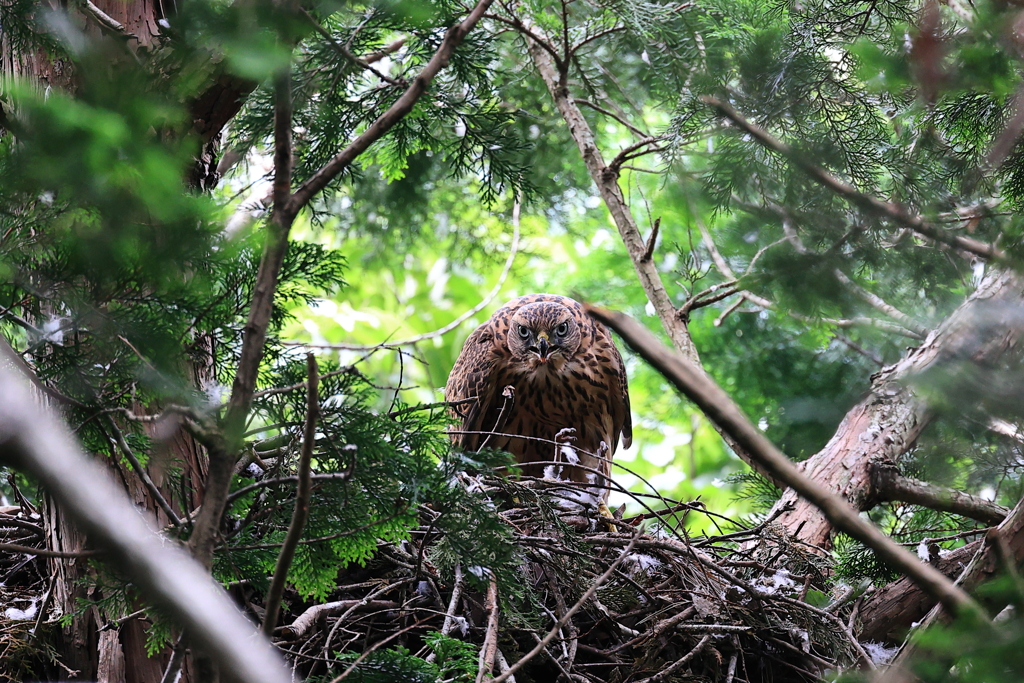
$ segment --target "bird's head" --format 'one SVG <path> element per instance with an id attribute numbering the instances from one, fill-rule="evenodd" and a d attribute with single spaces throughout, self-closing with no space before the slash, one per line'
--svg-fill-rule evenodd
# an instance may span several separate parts
<path id="1" fill-rule="evenodd" d="M 509 350 L 515 359 L 526 362 L 533 368 L 549 364 L 556 369 L 575 354 L 581 344 L 581 332 L 580 327 L 571 311 L 560 303 L 547 301 L 526 304 L 517 310 L 510 323 L 507 342 Z"/>

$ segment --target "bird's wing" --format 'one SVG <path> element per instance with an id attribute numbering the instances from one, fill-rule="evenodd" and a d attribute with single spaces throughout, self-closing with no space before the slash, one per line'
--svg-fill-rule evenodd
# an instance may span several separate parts
<path id="1" fill-rule="evenodd" d="M 469 336 L 449 376 L 445 391 L 446 401 L 453 403 L 475 398 L 476 400 L 450 407 L 449 411 L 455 419 L 461 420 L 460 432 L 478 432 L 484 430 L 483 420 L 490 406 L 496 399 L 497 392 L 496 371 L 503 356 L 493 321 L 483 324 Z M 475 450 L 484 438 L 483 434 L 453 434 L 452 439 L 455 444 L 467 450 Z"/>
<path id="2" fill-rule="evenodd" d="M 628 381 L 624 362 L 619 351 L 612 341 L 611 345 L 611 369 L 613 414 L 617 422 L 621 421 L 621 433 L 624 448 L 629 448 L 632 442 L 632 430 L 630 402 L 628 388 Z M 621 399 L 616 402 L 616 398 Z M 614 449 L 613 445 L 609 446 Z"/>

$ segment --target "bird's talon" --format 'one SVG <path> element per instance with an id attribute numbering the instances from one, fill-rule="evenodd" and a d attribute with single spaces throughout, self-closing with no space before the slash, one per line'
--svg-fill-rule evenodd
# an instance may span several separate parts
<path id="1" fill-rule="evenodd" d="M 614 515 L 605 503 L 601 502 L 598 506 L 598 511 L 599 515 L 611 521 L 604 522 L 608 531 L 613 533 L 617 531 L 617 526 L 612 522 L 616 519 Z"/>

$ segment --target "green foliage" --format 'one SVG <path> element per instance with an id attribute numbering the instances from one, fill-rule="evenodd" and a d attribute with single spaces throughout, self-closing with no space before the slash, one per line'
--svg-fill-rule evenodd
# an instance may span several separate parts
<path id="1" fill-rule="evenodd" d="M 873 2 L 724 0 L 692 3 L 610 0 L 572 4 L 568 28 L 546 2 L 520 3 L 539 29 L 583 45 L 568 65 L 567 86 L 581 104 L 606 159 L 644 135 L 660 136 L 660 157 L 638 157 L 621 169 L 620 184 L 646 237 L 660 219 L 653 259 L 676 306 L 732 282 L 770 301 L 772 309 L 731 298 L 687 312 L 689 327 L 706 368 L 774 442 L 796 461 L 820 451 L 849 407 L 861 399 L 878 364 L 897 360 L 920 334 L 893 334 L 877 307 L 842 281 L 843 276 L 931 329 L 962 301 L 980 276 L 971 264 L 815 183 L 802 168 L 720 118 L 701 98 L 713 95 L 844 183 L 920 215 L 946 231 L 1021 251 L 1024 151 L 1012 146 L 1004 163 L 989 168 L 987 158 L 1012 113 L 1021 67 L 1005 31 L 1016 10 L 1001 3 L 977 2 L 969 22 L 942 5 L 940 30 L 929 36 L 916 6 L 891 0 Z M 152 462 L 166 437 L 107 419 L 121 408 L 180 403 L 216 419 L 234 374 L 262 247 L 263 223 L 229 234 L 222 228 L 254 182 L 272 145 L 271 77 L 288 69 L 295 95 L 295 185 L 307 179 L 396 102 L 465 9 L 457 1 L 317 3 L 310 16 L 282 13 L 280 3 L 185 3 L 152 46 L 132 51 L 123 40 L 94 36 L 24 0 L 0 3 L 4 40 L 18 51 L 52 55 L 74 75 L 75 94 L 4 82 L 3 114 L 14 121 L 0 140 L 0 330 L 36 371 L 89 451 L 122 460 L 111 439 L 116 425 L 143 462 Z M 283 269 L 258 389 L 303 385 L 303 365 L 290 340 L 371 345 L 440 330 L 498 286 L 496 298 L 451 334 L 430 337 L 404 351 L 324 351 L 313 471 L 342 477 L 316 480 L 309 521 L 288 578 L 302 599 L 328 600 L 340 568 L 370 563 L 380 540 L 401 544 L 422 517 L 442 537 L 427 558 L 448 575 L 459 562 L 478 589 L 495 572 L 507 617 L 528 624 L 531 608 L 508 527 L 461 476 L 508 463 L 501 455 L 451 453 L 443 410 L 406 410 L 436 400 L 464 339 L 503 300 L 532 291 L 555 291 L 622 309 L 657 328 L 630 262 L 519 36 L 485 20 L 466 40 L 412 111 L 340 176 L 298 221 Z M 770 506 L 778 491 L 744 469 L 702 416 L 638 359 L 627 354 L 635 425 L 634 449 L 617 453 L 616 479 L 736 515 Z M 218 578 L 264 589 L 294 506 L 294 475 L 305 408 L 302 388 L 257 396 L 245 453 L 254 463 L 239 476 L 225 528 L 214 567 Z M 1019 422 L 1018 367 L 996 368 L 965 385 L 952 367 L 916 382 L 944 411 L 901 466 L 907 474 L 1016 502 L 1024 485 L 1018 447 L 985 434 L 975 407 Z M 247 99 L 225 142 L 243 161 L 212 198 L 188 186 L 198 145 L 188 107 L 216 79 L 234 77 Z M 1017 671 L 1015 620 L 1000 639 L 963 637 L 964 623 L 925 637 L 933 651 L 963 653 L 962 665 L 924 671 L 929 680 L 996 680 Z M 439 658 L 431 666 L 404 650 L 379 650 L 359 664 L 352 680 L 463 680 L 475 672 L 474 646 L 437 635 L 427 640 Z M 971 530 L 972 523 L 911 506 L 889 504 L 872 511 L 873 521 L 907 545 Z M 837 576 L 850 580 L 893 578 L 865 549 L 842 535 L 836 541 Z M 511 247 L 512 196 L 525 196 L 519 251 L 506 281 L 497 279 Z M 192 484 L 179 461 L 165 464 L 175 506 L 191 508 Z M 113 615 L 128 610 L 129 593 L 107 585 L 98 606 Z M 158 619 L 148 645 L 155 653 L 170 633 Z M 930 62 L 919 55 L 925 37 L 942 47 Z M 689 531 L 701 532 L 704 516 L 690 515 Z"/>
<path id="2" fill-rule="evenodd" d="M 441 681 L 456 683 L 472 683 L 476 678 L 478 667 L 478 646 L 434 632 L 427 634 L 424 640 L 437 658 L 431 663 L 414 656 L 406 648 L 396 648 L 392 650 L 378 650 L 359 663 L 350 675 L 350 679 L 364 683 L 392 683 L 396 681 L 408 681 L 412 683 L 434 683 Z M 360 657 L 355 653 L 337 654 L 340 671 L 344 671 Z"/>
<path id="3" fill-rule="evenodd" d="M 474 680 L 478 669 L 478 648 L 472 644 L 445 636 L 439 633 L 430 633 L 425 638 L 426 643 L 436 655 L 435 663 L 438 669 L 438 680 L 451 680 L 455 683 L 468 683 Z"/>
<path id="4" fill-rule="evenodd" d="M 461 11 L 460 4 L 439 0 L 421 4 L 421 13 L 411 25 L 408 16 L 393 12 L 388 2 L 370 5 L 365 11 L 335 12 L 304 41 L 301 58 L 294 66 L 295 124 L 305 131 L 296 144 L 296 181 L 305 180 L 348 144 L 359 133 L 394 104 L 437 49 L 443 36 L 435 27 L 448 25 Z M 427 96 L 418 101 L 413 111 L 394 126 L 387 137 L 371 148 L 348 173 L 359 173 L 358 168 L 371 168 L 389 183 L 404 179 L 416 155 L 437 155 L 434 163 L 443 164 L 446 173 L 456 176 L 477 174 L 481 201 L 491 206 L 507 189 L 518 195 L 529 188 L 524 177 L 528 145 L 516 124 L 516 113 L 500 102 L 490 67 L 496 58 L 493 36 L 474 31 L 453 56 L 449 67 L 434 81 Z M 271 88 L 263 87 L 255 93 L 232 129 L 232 144 L 243 153 L 272 139 L 273 109 Z M 359 67 L 356 59 L 385 50 L 384 60 L 390 64 L 388 81 Z M 401 35 L 405 44 L 390 53 L 385 51 Z M 338 177 L 332 188 L 339 189 L 345 177 Z"/>
<path id="5" fill-rule="evenodd" d="M 1008 683 L 1019 681 L 1024 673 L 1024 660 L 1022 646 L 1024 642 L 1024 622 L 1020 617 L 1024 595 L 1019 578 L 1003 574 L 985 585 L 981 591 L 983 599 L 997 611 L 1005 609 L 993 623 L 983 622 L 975 615 L 966 613 L 947 623 L 938 623 L 912 636 L 915 649 L 908 667 L 922 683 Z M 863 674 L 850 674 L 840 678 L 841 681 L 865 681 L 869 679 Z"/>
<path id="6" fill-rule="evenodd" d="M 350 666 L 355 665 L 354 669 L 347 679 L 361 683 L 392 683 L 396 681 L 407 681 L 411 683 L 436 683 L 440 672 L 438 666 L 414 656 L 406 648 L 397 648 L 393 650 L 377 650 L 356 665 L 360 655 L 356 653 L 339 654 L 337 658 L 343 672 Z"/>

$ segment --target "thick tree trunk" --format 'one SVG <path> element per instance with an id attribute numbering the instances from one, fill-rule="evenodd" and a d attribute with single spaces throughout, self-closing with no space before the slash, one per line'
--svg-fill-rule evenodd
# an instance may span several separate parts
<path id="1" fill-rule="evenodd" d="M 861 511 L 869 510 L 882 498 L 873 483 L 872 471 L 875 467 L 893 464 L 897 456 L 907 451 L 932 419 L 933 413 L 926 401 L 908 384 L 921 373 L 947 368 L 955 373 L 958 362 L 986 366 L 997 363 L 1007 351 L 1015 350 L 1024 331 L 1024 279 L 1010 271 L 995 271 L 986 277 L 976 291 L 937 329 L 918 347 L 912 350 L 899 362 L 874 375 L 869 396 L 849 411 L 824 449 L 800 465 L 805 473 L 814 480 L 827 485 Z M 790 505 L 792 509 L 781 514 L 776 521 L 800 540 L 822 548 L 830 548 L 832 528 L 820 510 L 788 489 L 773 508 L 774 512 Z"/>

